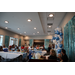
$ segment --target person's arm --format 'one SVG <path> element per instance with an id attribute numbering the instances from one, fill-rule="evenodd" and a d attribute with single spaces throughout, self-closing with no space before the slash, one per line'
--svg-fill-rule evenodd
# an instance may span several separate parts
<path id="1" fill-rule="evenodd" d="M 60 60 L 60 61 L 64 61 L 62 59 L 61 53 L 60 55 L 59 53 L 57 58 L 61 59 Z"/>

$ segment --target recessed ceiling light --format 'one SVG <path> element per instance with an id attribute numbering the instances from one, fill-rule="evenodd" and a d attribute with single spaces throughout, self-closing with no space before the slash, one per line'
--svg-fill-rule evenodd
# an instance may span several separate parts
<path id="1" fill-rule="evenodd" d="M 39 33 L 38 31 L 37 33 Z"/>
<path id="2" fill-rule="evenodd" d="M 24 33 L 26 33 L 25 31 Z"/>
<path id="3" fill-rule="evenodd" d="M 26 21 L 30 22 L 33 20 L 29 19 Z"/>
<path id="4" fill-rule="evenodd" d="M 8 29 L 6 26 L 5 29 Z"/>
<path id="5" fill-rule="evenodd" d="M 54 15 L 53 14 L 49 14 L 49 17 L 53 17 Z"/>
<path id="6" fill-rule="evenodd" d="M 34 29 L 36 29 L 35 26 Z"/>
<path id="7" fill-rule="evenodd" d="M 20 28 L 17 29 L 20 30 Z"/>
<path id="8" fill-rule="evenodd" d="M 8 21 L 5 21 L 5 23 L 8 23 Z"/>
<path id="9" fill-rule="evenodd" d="M 35 35 L 35 33 L 32 34 Z"/>
<path id="10" fill-rule="evenodd" d="M 47 26 L 50 28 L 52 26 Z"/>

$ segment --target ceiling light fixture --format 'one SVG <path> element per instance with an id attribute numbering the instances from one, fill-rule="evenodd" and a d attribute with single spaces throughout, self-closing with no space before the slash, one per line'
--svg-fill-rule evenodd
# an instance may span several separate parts
<path id="1" fill-rule="evenodd" d="M 30 22 L 33 20 L 29 19 L 26 21 Z"/>
<path id="2" fill-rule="evenodd" d="M 35 33 L 32 34 L 35 35 Z"/>
<path id="3" fill-rule="evenodd" d="M 39 33 L 38 31 L 37 33 Z"/>
<path id="4" fill-rule="evenodd" d="M 20 28 L 17 29 L 20 30 Z"/>
<path id="5" fill-rule="evenodd" d="M 54 15 L 53 14 L 49 14 L 49 17 L 53 17 Z"/>
<path id="6" fill-rule="evenodd" d="M 8 21 L 5 21 L 5 23 L 8 23 Z"/>
<path id="7" fill-rule="evenodd" d="M 47 26 L 50 28 L 52 26 Z"/>
<path id="8" fill-rule="evenodd" d="M 25 31 L 24 33 L 26 33 Z"/>
<path id="9" fill-rule="evenodd" d="M 5 29 L 8 29 L 6 26 Z"/>
<path id="10" fill-rule="evenodd" d="M 36 29 L 35 26 L 34 29 Z"/>

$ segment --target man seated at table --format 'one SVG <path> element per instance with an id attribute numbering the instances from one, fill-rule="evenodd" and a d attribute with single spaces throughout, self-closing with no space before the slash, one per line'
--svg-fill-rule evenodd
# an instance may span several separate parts
<path id="1" fill-rule="evenodd" d="M 3 50 L 7 48 L 7 46 L 6 48 L 4 44 L 3 46 Z"/>
<path id="2" fill-rule="evenodd" d="M 3 49 L 1 45 L 0 47 L 0 51 L 3 51 Z"/>

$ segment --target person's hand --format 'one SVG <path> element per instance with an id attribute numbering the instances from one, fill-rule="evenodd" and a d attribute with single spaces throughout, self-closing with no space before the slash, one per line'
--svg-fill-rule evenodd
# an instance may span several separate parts
<path id="1" fill-rule="evenodd" d="M 61 54 L 58 54 L 58 58 L 61 58 Z"/>

